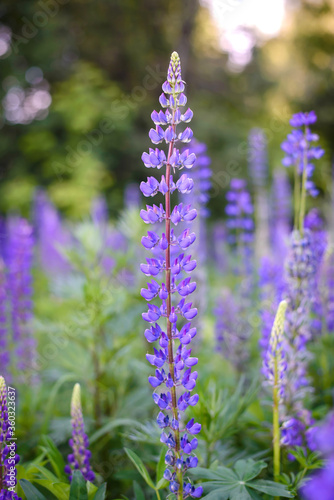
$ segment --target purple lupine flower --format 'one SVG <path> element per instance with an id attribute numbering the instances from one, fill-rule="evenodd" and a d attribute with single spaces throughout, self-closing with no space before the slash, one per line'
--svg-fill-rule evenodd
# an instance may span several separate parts
<path id="1" fill-rule="evenodd" d="M 248 258 L 251 251 L 251 247 L 254 237 L 254 229 L 253 214 L 254 210 L 250 194 L 246 189 L 246 181 L 242 179 L 232 179 L 230 185 L 230 190 L 226 195 L 227 204 L 225 210 L 227 217 L 228 215 L 227 227 L 229 231 L 228 240 L 231 245 L 236 246 L 239 251 L 242 258 Z"/>
<path id="2" fill-rule="evenodd" d="M 134 208 L 132 209 L 136 209 L 141 206 L 140 194 L 140 190 L 138 189 L 138 185 L 135 183 L 130 183 L 125 187 L 124 194 L 124 204 L 125 208 L 129 209 Z"/>
<path id="3" fill-rule="evenodd" d="M 313 423 L 310 413 L 304 406 L 305 397 L 312 391 L 307 374 L 307 369 L 310 358 L 310 354 L 307 348 L 307 343 L 311 339 L 310 316 L 312 297 L 311 285 L 314 279 L 315 271 L 314 257 L 312 252 L 311 235 L 309 230 L 305 228 L 303 237 L 297 230 L 291 234 L 290 250 L 286 264 L 286 271 L 287 289 L 285 296 L 288 303 L 286 318 L 286 343 L 284 347 L 286 354 L 287 368 L 288 374 L 284 392 L 283 407 L 282 444 L 289 447 L 305 445 L 306 431 Z"/>
<path id="4" fill-rule="evenodd" d="M 314 474 L 311 478 L 301 489 L 302 497 L 306 500 L 332 500 L 334 497 L 334 411 L 327 418 L 326 422 L 320 427 L 316 428 L 313 436 L 314 448 L 322 453 L 327 460 L 323 468 Z"/>
<path id="5" fill-rule="evenodd" d="M 327 333 L 334 333 L 334 252 L 331 248 L 324 260 L 324 264 L 322 268 L 323 298 L 324 317 L 327 331 Z"/>
<path id="6" fill-rule="evenodd" d="M 323 305 L 319 283 L 324 256 L 327 246 L 327 233 L 324 227 L 324 222 L 318 210 L 316 209 L 312 209 L 305 218 L 304 227 L 310 229 L 312 251 L 314 262 L 315 270 L 313 282 L 312 282 L 310 287 L 312 292 L 312 303 L 311 307 L 312 313 L 312 319 L 311 326 L 313 337 L 322 333 L 322 320 L 324 313 Z"/>
<path id="7" fill-rule="evenodd" d="M 266 135 L 262 129 L 258 128 L 254 128 L 250 131 L 248 140 L 249 144 L 248 153 L 248 159 L 249 171 L 252 182 L 257 188 L 262 188 L 266 186 L 268 175 L 267 141 Z"/>
<path id="8" fill-rule="evenodd" d="M 103 196 L 99 196 L 94 199 L 93 198 L 91 209 L 91 216 L 93 223 L 97 226 L 104 226 L 107 224 L 108 218 L 108 208 L 106 200 Z"/>
<path id="9" fill-rule="evenodd" d="M 16 465 L 20 459 L 16 452 L 16 442 L 12 440 L 12 432 L 8 417 L 7 394 L 6 382 L 3 376 L 0 376 L 0 500 L 21 500 L 13 490 L 17 484 L 16 475 Z M 12 467 L 14 467 L 14 473 L 12 468 Z"/>
<path id="10" fill-rule="evenodd" d="M 72 437 L 69 442 L 73 452 L 67 456 L 69 464 L 65 466 L 65 471 L 69 476 L 70 482 L 72 479 L 73 470 L 80 470 L 85 480 L 91 482 L 95 480 L 95 475 L 91 468 L 90 463 L 91 453 L 89 450 L 89 442 L 88 437 L 85 432 L 81 401 L 81 393 L 80 384 L 75 384 L 73 391 L 71 403 L 71 411 Z"/>
<path id="11" fill-rule="evenodd" d="M 201 143 L 193 139 L 189 148 L 189 155 L 193 154 L 197 157 L 192 169 L 192 179 L 194 183 L 194 187 L 189 194 L 182 195 L 182 200 L 188 196 L 188 203 L 197 210 L 196 229 L 197 238 L 194 253 L 196 253 L 200 264 L 204 264 L 207 260 L 207 228 L 206 219 L 210 214 L 207 204 L 209 200 L 209 191 L 212 185 L 211 181 L 212 173 L 210 166 L 211 160 L 207 153 L 207 147 L 205 143 Z"/>
<path id="12" fill-rule="evenodd" d="M 69 271 L 71 267 L 68 261 L 62 254 L 60 248 L 67 246 L 71 243 L 71 236 L 62 223 L 59 213 L 47 196 L 45 192 L 41 190 L 37 192 L 35 199 L 34 218 L 35 232 L 37 236 L 37 250 L 41 265 L 45 272 L 54 275 L 59 273 L 63 274 Z"/>
<path id="13" fill-rule="evenodd" d="M 239 372 L 243 371 L 249 356 L 248 350 L 245 345 L 250 335 L 250 327 L 246 324 L 242 315 L 242 308 L 239 301 L 236 298 L 229 290 L 223 290 L 222 294 L 218 297 L 214 310 L 215 320 L 216 350 L 224 356 L 234 367 Z"/>
<path id="14" fill-rule="evenodd" d="M 30 324 L 33 316 L 32 285 L 32 268 L 34 247 L 33 230 L 27 220 L 13 217 L 8 222 L 8 238 L 7 251 L 8 273 L 8 284 L 11 312 L 12 339 L 15 344 L 16 352 L 18 358 L 17 365 L 18 369 L 22 371 L 31 370 L 35 368 L 36 351 L 36 342 L 34 338 Z"/>
<path id="15" fill-rule="evenodd" d="M 306 189 L 311 196 L 317 196 L 318 191 L 312 180 L 314 168 L 313 160 L 317 160 L 323 156 L 324 150 L 318 146 L 312 146 L 311 144 L 318 141 L 319 137 L 318 135 L 311 132 L 310 125 L 315 123 L 317 119 L 314 111 L 307 113 L 299 113 L 294 115 L 290 121 L 290 125 L 294 128 L 290 134 L 288 134 L 287 139 L 282 143 L 281 147 L 286 155 L 282 162 L 284 166 L 288 167 L 293 166 L 297 169 L 297 173 L 302 174 L 305 170 L 306 178 Z"/>
<path id="16" fill-rule="evenodd" d="M 7 314 L 7 302 L 6 298 L 7 294 L 7 277 L 4 262 L 0 256 L 0 364 L 3 375 L 7 375 L 10 362 L 10 355 L 8 343 Z"/>
<path id="17" fill-rule="evenodd" d="M 272 252 L 278 257 L 280 261 L 284 260 L 287 253 L 289 236 L 291 231 L 291 217 L 292 213 L 291 198 L 291 189 L 286 170 L 276 170 L 273 175 L 273 183 L 271 197 L 272 202 L 270 220 L 270 236 Z"/>
<path id="18" fill-rule="evenodd" d="M 177 494 L 179 500 L 189 497 L 199 498 L 202 494 L 202 488 L 192 486 L 190 482 L 185 481 L 185 473 L 190 468 L 196 467 L 197 459 L 193 453 L 199 443 L 195 436 L 200 432 L 201 424 L 195 424 L 192 418 L 185 426 L 181 418 L 181 413 L 198 402 L 198 395 L 192 393 L 196 386 L 197 372 L 191 369 L 197 364 L 197 358 L 191 357 L 191 350 L 189 344 L 196 334 L 196 328 L 191 326 L 191 321 L 197 314 L 197 310 L 187 298 L 195 289 L 196 285 L 187 274 L 196 267 L 196 263 L 186 251 L 195 240 L 195 234 L 186 228 L 178 237 L 171 225 L 176 226 L 182 221 L 191 222 L 197 213 L 188 205 L 171 206 L 171 193 L 177 189 L 181 193 L 191 192 L 194 182 L 184 173 L 175 183 L 171 170 L 191 169 L 196 159 L 195 154 L 188 150 L 181 152 L 175 147 L 176 141 L 189 143 L 193 134 L 189 126 L 182 132 L 177 132 L 177 125 L 190 122 L 192 115 L 191 109 L 182 112 L 187 100 L 183 93 L 185 85 L 181 77 L 180 59 L 177 53 L 173 52 L 167 74 L 167 81 L 162 85 L 163 93 L 159 98 L 161 106 L 167 111 L 154 111 L 151 116 L 156 128 L 149 131 L 149 136 L 155 145 L 164 141 L 168 146 L 167 156 L 163 150 L 156 149 L 142 155 L 143 164 L 148 168 L 166 169 L 160 180 L 150 177 L 139 186 L 145 197 L 155 196 L 159 191 L 165 197 L 165 206 L 147 205 L 146 210 L 141 210 L 141 218 L 147 223 L 165 222 L 164 229 L 160 234 L 150 230 L 142 240 L 143 246 L 153 252 L 153 258 L 148 258 L 147 263 L 140 266 L 144 274 L 153 278 L 146 289 L 142 289 L 141 294 L 148 301 L 156 299 L 162 302 L 160 306 L 149 303 L 148 312 L 143 314 L 143 319 L 151 324 L 145 332 L 146 339 L 150 342 L 159 341 L 159 350 L 154 347 L 154 354 L 147 354 L 148 361 L 156 367 L 155 376 L 150 376 L 149 381 L 154 389 L 153 398 L 160 410 L 157 420 L 158 425 L 162 428 L 161 442 L 167 445 L 168 449 L 165 460 L 167 466 L 164 476 L 169 482 L 170 491 Z M 163 273 L 165 277 L 164 282 L 157 281 L 157 277 Z M 160 326 L 158 321 L 165 318 L 166 328 Z"/>

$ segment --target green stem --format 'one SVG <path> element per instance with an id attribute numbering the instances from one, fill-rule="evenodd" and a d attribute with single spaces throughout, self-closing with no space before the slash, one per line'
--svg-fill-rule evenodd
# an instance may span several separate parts
<path id="1" fill-rule="evenodd" d="M 296 230 L 298 226 L 298 215 L 300 211 L 300 181 L 298 172 L 298 168 L 296 165 L 294 176 L 294 229 Z"/>
<path id="2" fill-rule="evenodd" d="M 280 435 L 279 412 L 279 381 L 277 353 L 276 351 L 275 358 L 274 377 L 273 400 L 273 451 L 274 473 L 274 478 L 275 482 L 279 482 L 280 468 Z M 280 500 L 277 496 L 275 500 Z"/>
<path id="3" fill-rule="evenodd" d="M 158 489 L 157 491 L 156 489 L 156 492 L 157 500 L 161 500 L 160 494 Z"/>

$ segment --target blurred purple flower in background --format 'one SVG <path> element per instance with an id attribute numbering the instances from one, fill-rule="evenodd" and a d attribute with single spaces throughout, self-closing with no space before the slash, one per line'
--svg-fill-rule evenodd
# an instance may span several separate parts
<path id="1" fill-rule="evenodd" d="M 0 500 L 21 500 L 16 493 L 11 490 L 16 484 L 16 469 L 15 472 L 15 476 L 11 471 L 13 466 L 19 462 L 20 458 L 16 453 L 16 442 L 12 440 L 12 432 L 8 417 L 7 390 L 6 383 L 4 377 L 0 375 Z M 14 459 L 14 464 L 8 461 L 9 458 Z"/>
<path id="2" fill-rule="evenodd" d="M 8 268 L 8 292 L 10 304 L 10 309 L 12 333 L 12 339 L 17 359 L 15 360 L 16 366 L 20 371 L 28 371 L 35 368 L 36 350 L 36 342 L 34 338 L 31 325 L 31 321 L 33 316 L 32 279 L 32 271 L 34 248 L 33 229 L 27 220 L 17 217 L 12 217 L 8 219 L 8 225 L 7 232 L 8 236 L 6 252 L 6 260 Z"/>
<path id="3" fill-rule="evenodd" d="M 7 377 L 8 375 L 8 370 L 10 362 L 9 339 L 7 321 L 7 293 L 8 289 L 7 280 L 7 276 L 5 266 L 3 261 L 0 256 L 0 365 L 2 374 Z"/>
<path id="4" fill-rule="evenodd" d="M 334 496 L 334 411 L 327 418 L 323 425 L 315 429 L 314 436 L 313 435 L 314 448 L 322 453 L 325 457 L 327 459 L 323 468 L 314 474 L 311 478 L 301 489 L 302 496 L 306 500 L 333 500 Z"/>

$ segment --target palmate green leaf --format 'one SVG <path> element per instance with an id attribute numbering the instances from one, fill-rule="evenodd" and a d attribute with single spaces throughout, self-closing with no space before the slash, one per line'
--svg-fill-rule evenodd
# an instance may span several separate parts
<path id="1" fill-rule="evenodd" d="M 271 481 L 255 479 L 267 465 L 262 461 L 256 462 L 251 459 L 237 461 L 233 470 L 225 467 L 219 466 L 214 470 L 198 468 L 190 472 L 192 476 L 197 479 L 205 479 L 209 480 L 201 484 L 206 495 L 203 499 L 208 500 L 262 500 L 262 496 L 258 492 L 274 496 L 285 498 L 292 498 L 295 496 L 289 492 L 286 486 Z"/>
<path id="2" fill-rule="evenodd" d="M 246 460 L 238 460 L 235 465 L 234 469 L 239 479 L 243 481 L 249 481 L 258 476 L 263 469 L 267 467 L 266 463 L 262 461 L 256 462 L 251 459 Z"/>
<path id="3" fill-rule="evenodd" d="M 278 496 L 286 498 L 293 498 L 293 496 L 287 489 L 284 485 L 272 481 L 264 480 L 256 480 L 249 483 L 248 484 L 249 487 L 261 492 L 274 496 Z"/>
<path id="4" fill-rule="evenodd" d="M 45 496 L 40 493 L 35 486 L 32 485 L 29 481 L 25 479 L 20 479 L 20 484 L 22 488 L 27 499 L 28 500 L 47 500 Z"/>
<path id="5" fill-rule="evenodd" d="M 88 496 L 87 491 L 86 482 L 82 474 L 79 470 L 75 470 L 73 474 L 71 484 L 70 491 L 69 500 L 88 500 Z"/>
<path id="6" fill-rule="evenodd" d="M 144 464 L 140 458 L 131 450 L 127 448 L 124 448 L 126 453 L 141 475 L 146 482 L 151 488 L 155 490 L 156 488 Z"/>

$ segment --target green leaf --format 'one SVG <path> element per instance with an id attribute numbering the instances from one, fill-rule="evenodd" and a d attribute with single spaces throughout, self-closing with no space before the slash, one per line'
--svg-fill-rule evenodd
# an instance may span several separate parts
<path id="1" fill-rule="evenodd" d="M 207 495 L 203 497 L 201 497 L 201 500 L 228 500 L 229 498 L 229 492 L 225 493 L 227 492 L 223 488 L 221 489 L 217 489 L 211 492 Z"/>
<path id="2" fill-rule="evenodd" d="M 92 435 L 89 439 L 90 444 L 94 443 L 96 441 L 106 434 L 107 434 L 115 428 L 123 426 L 139 427 L 138 421 L 132 419 L 128 419 L 122 418 L 124 419 L 116 419 L 109 422 L 108 422 Z"/>
<path id="3" fill-rule="evenodd" d="M 59 481 L 56 482 L 48 480 L 42 479 L 34 479 L 34 482 L 42 486 L 56 496 L 58 500 L 68 500 L 69 496 L 70 486 L 68 483 L 59 482 Z"/>
<path id="4" fill-rule="evenodd" d="M 134 480 L 133 485 L 135 495 L 135 499 L 138 500 L 145 500 L 144 492 L 143 491 L 139 484 L 135 481 Z"/>
<path id="5" fill-rule="evenodd" d="M 165 459 L 166 452 L 166 448 L 164 447 L 162 447 L 158 463 L 157 462 L 156 475 L 156 481 L 158 484 L 160 480 L 163 479 L 163 475 L 166 468 Z"/>
<path id="6" fill-rule="evenodd" d="M 28 500 L 47 500 L 44 495 L 43 495 L 28 481 L 24 479 L 20 479 L 20 484 L 22 488 L 27 499 Z"/>
<path id="7" fill-rule="evenodd" d="M 103 483 L 99 488 L 95 495 L 93 500 L 103 500 L 105 499 L 107 483 Z"/>
<path id="8" fill-rule="evenodd" d="M 156 486 L 157 491 L 158 490 L 163 489 L 167 487 L 168 487 L 169 483 L 169 481 L 163 478 L 159 480 Z"/>
<path id="9" fill-rule="evenodd" d="M 45 445 L 40 448 L 44 451 L 51 464 L 58 479 L 65 482 L 68 479 L 64 471 L 65 465 L 64 459 L 56 446 L 50 437 L 44 435 L 41 442 Z"/>
<path id="10" fill-rule="evenodd" d="M 248 460 L 241 460 L 237 461 L 234 467 L 236 473 L 240 480 L 245 481 L 249 481 L 254 478 L 258 476 L 263 469 L 267 467 L 266 463 L 262 461 L 258 462 L 254 461 L 250 459 Z"/>
<path id="11" fill-rule="evenodd" d="M 155 490 L 156 488 L 150 477 L 148 472 L 144 464 L 140 458 L 136 455 L 136 453 L 129 449 L 125 448 L 124 448 L 126 453 L 141 475 L 146 482 L 151 488 Z"/>
<path id="12" fill-rule="evenodd" d="M 81 472 L 77 470 L 73 472 L 73 475 L 70 489 L 70 493 L 69 500 L 88 500 L 86 482 Z"/>
<path id="13" fill-rule="evenodd" d="M 192 477 L 199 479 L 204 479 L 220 481 L 224 480 L 225 481 L 230 481 L 235 483 L 238 479 L 236 475 L 232 470 L 225 467 L 220 466 L 214 471 L 210 469 L 207 469 L 199 467 L 195 469 L 189 471 Z"/>
<path id="14" fill-rule="evenodd" d="M 272 481 L 264 480 L 256 480 L 248 483 L 248 487 L 252 488 L 258 491 L 274 496 L 279 496 L 287 498 L 293 498 L 293 495 L 287 490 L 286 486 Z"/>

